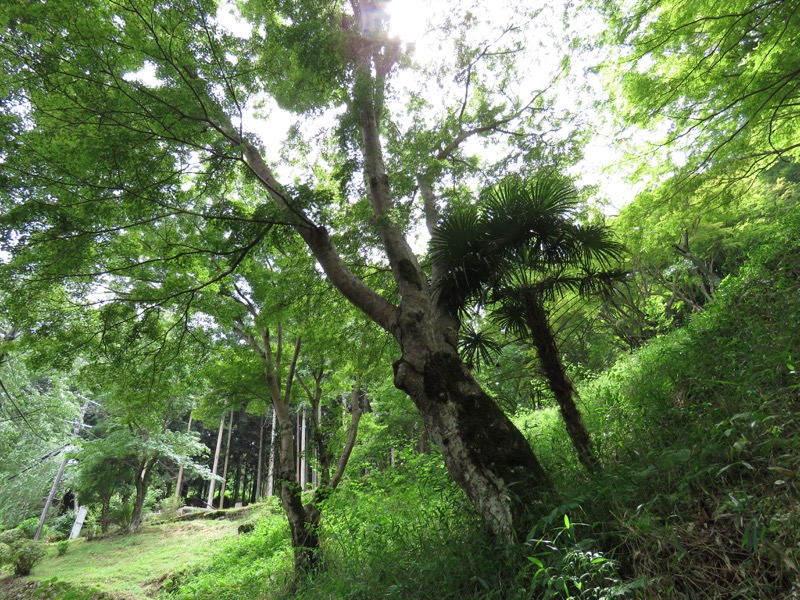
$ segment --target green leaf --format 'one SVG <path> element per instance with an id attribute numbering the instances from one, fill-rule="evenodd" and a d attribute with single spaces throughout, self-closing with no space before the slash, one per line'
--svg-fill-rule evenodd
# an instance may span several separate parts
<path id="1" fill-rule="evenodd" d="M 537 559 L 539 558 L 528 556 L 528 560 L 537 566 L 541 569 L 545 567 L 541 560 Z"/>

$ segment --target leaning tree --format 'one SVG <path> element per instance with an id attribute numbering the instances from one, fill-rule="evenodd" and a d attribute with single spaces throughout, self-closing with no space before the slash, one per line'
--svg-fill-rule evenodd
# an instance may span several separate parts
<path id="1" fill-rule="evenodd" d="M 444 32 L 453 52 L 439 53 L 446 63 L 435 69 L 419 69 L 407 45 L 389 36 L 385 3 L 368 0 L 241 0 L 237 27 L 226 27 L 221 18 L 230 7 L 211 0 L 50 0 L 46 3 L 10 0 L 0 8 L 0 52 L 7 74 L 0 86 L 2 247 L 9 255 L 2 272 L 22 289 L 31 282 L 66 281 L 74 298 L 101 301 L 111 295 L 143 312 L 165 302 L 184 304 L 174 312 L 179 327 L 200 291 L 222 285 L 277 227 L 300 237 L 334 288 L 398 341 L 400 355 L 394 363 L 394 383 L 412 398 L 452 475 L 497 536 L 509 540 L 526 533 L 531 510 L 541 503 L 548 479 L 527 441 L 467 369 L 457 353 L 458 310 L 433 292 L 448 270 L 434 257 L 428 267 L 411 241 L 426 227 L 432 232 L 445 201 L 460 194 L 479 163 L 464 148 L 470 139 L 499 137 L 504 153 L 496 164 L 507 167 L 548 160 L 547 141 L 570 146 L 548 115 L 544 82 L 521 72 L 533 63 L 524 48 L 532 18 L 524 2 L 504 12 L 493 1 L 491 15 L 507 15 L 505 26 L 482 22 L 483 14 L 459 5 L 447 6 Z M 275 123 L 256 121 L 276 103 L 298 117 L 281 163 L 274 163 Z M 392 272 L 392 285 L 372 283 L 375 269 Z M 285 168 L 294 164 L 308 167 L 291 175 Z"/>
<path id="2" fill-rule="evenodd" d="M 599 466 L 575 400 L 575 390 L 563 364 L 550 320 L 549 307 L 566 294 L 575 294 L 582 298 L 613 293 L 627 273 L 619 267 L 625 249 L 604 224 L 581 224 L 577 219 L 578 197 L 572 186 L 553 176 L 527 180 L 513 176 L 488 189 L 479 203 L 461 207 L 446 216 L 435 231 L 431 244 L 434 260 L 447 267 L 447 275 L 439 280 L 436 290 L 441 301 L 449 302 L 455 310 L 463 311 L 476 306 L 488 307 L 491 320 L 535 349 L 545 378 L 557 403 L 580 461 L 591 472 Z M 486 339 L 481 336 L 472 336 L 479 345 L 486 345 Z"/>

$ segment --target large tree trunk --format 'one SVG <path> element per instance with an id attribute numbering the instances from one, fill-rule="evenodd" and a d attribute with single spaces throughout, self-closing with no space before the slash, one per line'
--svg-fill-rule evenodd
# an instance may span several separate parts
<path id="1" fill-rule="evenodd" d="M 549 325 L 546 310 L 538 301 L 528 302 L 526 319 L 541 366 L 550 388 L 558 405 L 568 433 L 576 450 L 579 461 L 590 473 L 599 470 L 599 463 L 593 451 L 589 434 L 585 427 L 580 413 L 574 401 L 574 388 L 564 369 L 555 339 Z"/>
<path id="2" fill-rule="evenodd" d="M 395 364 L 395 386 L 411 395 L 432 438 L 442 451 L 449 473 L 463 489 L 497 537 L 511 541 L 527 534 L 531 515 L 549 482 L 523 435 L 475 381 L 457 356 L 458 317 L 434 299 L 428 277 L 405 237 L 402 223 L 395 223 L 396 208 L 384 162 L 379 128 L 385 78 L 391 69 L 395 54 L 374 37 L 354 38 L 348 48 L 354 68 L 355 91 L 350 107 L 361 128 L 364 181 L 374 216 L 370 220 L 379 235 L 401 299 L 397 306 L 368 286 L 349 269 L 335 247 L 326 228 L 318 225 L 294 206 L 256 146 L 240 134 L 229 120 L 213 123 L 231 142 L 244 150 L 243 158 L 277 205 L 299 219 L 296 229 L 331 281 L 342 295 L 398 340 L 403 355 Z M 445 160 L 464 140 L 487 129 L 478 128 L 460 133 L 435 157 Z M 436 226 L 435 202 L 431 184 L 422 191 L 428 227 Z M 357 23 L 362 19 L 360 0 L 349 1 Z M 433 263 L 429 279 L 435 282 L 441 274 L 441 268 Z"/>
<path id="3" fill-rule="evenodd" d="M 526 539 L 532 520 L 541 509 L 542 492 L 549 486 L 547 477 L 527 441 L 493 400 L 479 386 L 453 350 L 432 353 L 412 363 L 409 359 L 418 353 L 405 352 L 403 358 L 395 363 L 395 384 L 411 397 L 424 420 L 428 431 L 442 453 L 449 473 L 467 495 L 497 538 L 512 542 Z"/>

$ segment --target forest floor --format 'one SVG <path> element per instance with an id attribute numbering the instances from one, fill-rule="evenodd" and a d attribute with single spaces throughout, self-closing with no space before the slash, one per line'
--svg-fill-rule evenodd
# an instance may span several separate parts
<path id="1" fill-rule="evenodd" d="M 251 511 L 213 511 L 214 518 L 183 520 L 175 522 L 146 524 L 134 535 L 110 535 L 89 541 L 83 538 L 70 541 L 66 554 L 58 556 L 56 543 L 49 544 L 47 555 L 33 570 L 30 577 L 8 577 L 0 579 L 0 598 L 57 598 L 66 597 L 77 600 L 121 599 L 134 600 L 151 597 L 173 575 L 210 561 L 221 545 L 213 542 L 235 537 L 240 523 L 250 517 Z"/>

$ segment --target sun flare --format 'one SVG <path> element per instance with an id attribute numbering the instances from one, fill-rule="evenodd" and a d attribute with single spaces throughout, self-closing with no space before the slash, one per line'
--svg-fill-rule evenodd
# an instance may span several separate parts
<path id="1" fill-rule="evenodd" d="M 389 25 L 389 34 L 407 43 L 418 43 L 424 36 L 428 28 L 428 20 L 431 10 L 431 0 L 395 0 L 387 3 L 386 10 L 390 18 Z"/>

